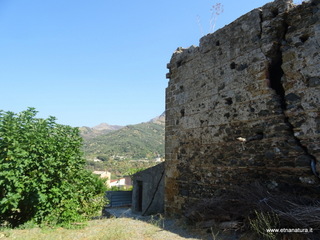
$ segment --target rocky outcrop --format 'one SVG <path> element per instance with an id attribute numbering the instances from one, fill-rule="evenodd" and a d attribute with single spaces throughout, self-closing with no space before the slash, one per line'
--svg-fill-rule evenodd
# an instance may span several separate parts
<path id="1" fill-rule="evenodd" d="M 214 33 L 201 38 L 199 47 L 192 46 L 188 49 L 178 48 L 168 65 L 169 72 L 166 76 L 170 79 L 166 92 L 166 168 L 165 207 L 168 215 L 180 214 L 187 205 L 202 198 L 213 196 L 233 185 L 239 185 L 258 180 L 270 188 L 291 189 L 303 192 L 305 188 L 319 193 L 319 179 L 315 168 L 320 159 L 320 47 L 319 0 L 315 0 L 295 6 L 291 1 L 277 0 L 260 8 L 255 9 Z"/>

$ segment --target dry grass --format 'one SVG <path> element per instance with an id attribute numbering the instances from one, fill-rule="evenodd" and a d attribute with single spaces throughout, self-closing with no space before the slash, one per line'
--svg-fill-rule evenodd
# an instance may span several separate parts
<path id="1" fill-rule="evenodd" d="M 0 231 L 0 240 L 12 239 L 21 240 L 74 240 L 137 240 L 135 239 L 146 240 L 174 239 L 181 240 L 186 238 L 181 237 L 178 235 L 164 230 L 152 224 L 127 218 L 112 218 L 108 219 L 90 221 L 88 225 L 81 229 L 66 229 L 62 228 L 50 229 L 49 228 L 43 229 L 38 228 L 26 229 L 21 230 L 17 229 L 13 230 L 7 229 Z"/>
<path id="2" fill-rule="evenodd" d="M 258 234 L 264 233 L 268 228 L 305 229 L 311 229 L 316 230 L 308 235 L 300 234 L 298 239 L 320 239 L 319 228 L 320 230 L 320 202 L 317 198 L 313 198 L 292 193 L 277 190 L 271 191 L 259 183 L 253 184 L 235 188 L 223 193 L 219 196 L 214 197 L 210 199 L 203 199 L 197 203 L 189 206 L 185 213 L 186 218 L 192 223 L 205 226 L 209 224 L 215 227 L 219 227 L 224 222 L 231 223 L 235 221 L 239 222 L 240 228 L 236 229 L 242 232 L 255 230 Z M 277 234 L 280 236 L 286 237 L 287 234 Z"/>

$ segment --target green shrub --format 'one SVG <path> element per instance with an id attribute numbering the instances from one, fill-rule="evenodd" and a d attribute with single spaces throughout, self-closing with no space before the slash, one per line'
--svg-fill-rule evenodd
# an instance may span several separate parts
<path id="1" fill-rule="evenodd" d="M 0 224 L 8 224 L 14 227 L 30 221 L 40 224 L 46 223 L 63 225 L 71 222 L 83 220 L 91 216 L 98 210 L 102 209 L 104 188 L 103 182 L 85 169 L 85 161 L 81 152 L 82 142 L 78 129 L 56 123 L 54 116 L 47 119 L 35 118 L 37 112 L 34 108 L 30 108 L 18 114 L 0 111 Z"/>

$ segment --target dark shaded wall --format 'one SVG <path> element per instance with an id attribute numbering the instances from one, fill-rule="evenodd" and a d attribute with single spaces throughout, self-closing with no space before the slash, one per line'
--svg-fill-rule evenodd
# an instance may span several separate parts
<path id="1" fill-rule="evenodd" d="M 160 163 L 160 164 L 137 173 L 133 177 L 133 184 L 132 207 L 132 211 L 135 212 L 140 213 L 143 215 L 149 215 L 159 213 L 164 213 L 164 163 Z"/>
<path id="2" fill-rule="evenodd" d="M 174 53 L 168 66 L 169 70 L 167 76 L 170 80 L 166 92 L 166 139 L 165 210 L 168 215 L 180 215 L 188 205 L 202 198 L 212 197 L 222 189 L 227 189 L 231 186 L 245 184 L 258 180 L 270 188 L 286 189 L 291 188 L 298 191 L 311 187 L 317 195 L 319 180 L 312 171 L 311 166 L 320 166 L 320 101 L 320 46 L 319 1 L 313 1 L 296 6 L 290 1 L 282 1 L 278 0 L 250 12 L 216 32 L 201 38 L 199 47 L 193 46 L 187 49 L 180 48 Z"/>

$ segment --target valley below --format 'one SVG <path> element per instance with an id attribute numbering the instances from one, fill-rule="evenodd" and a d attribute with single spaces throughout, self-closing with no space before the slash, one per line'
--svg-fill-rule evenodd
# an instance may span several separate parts
<path id="1" fill-rule="evenodd" d="M 83 150 L 87 163 L 87 168 L 91 171 L 107 171 L 112 172 L 112 178 L 118 178 L 123 176 L 134 169 L 145 169 L 153 166 L 164 160 L 164 146 L 165 124 L 165 113 L 159 116 L 154 118 L 149 121 L 133 125 L 122 126 L 116 125 L 110 125 L 106 123 L 99 124 L 99 125 L 92 128 L 88 127 L 81 127 L 80 132 L 83 139 Z"/>

